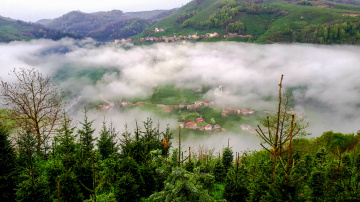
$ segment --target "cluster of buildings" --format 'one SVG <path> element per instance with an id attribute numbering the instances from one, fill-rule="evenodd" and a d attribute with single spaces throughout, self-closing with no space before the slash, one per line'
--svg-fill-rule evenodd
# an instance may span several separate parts
<path id="1" fill-rule="evenodd" d="M 189 110 L 195 110 L 203 106 L 206 107 L 212 106 L 215 103 L 211 102 L 205 102 L 201 101 L 197 101 L 193 104 L 190 104 L 186 105 L 186 108 Z M 180 108 L 184 108 L 185 106 L 184 104 L 180 104 L 179 107 Z"/>
<path id="2" fill-rule="evenodd" d="M 115 44 L 122 45 L 128 45 L 126 46 L 132 45 L 132 39 L 130 38 L 124 38 L 120 40 L 119 39 L 115 40 L 114 41 Z"/>
<path id="3" fill-rule="evenodd" d="M 182 124 L 180 124 L 180 127 L 194 130 L 210 131 L 215 130 L 221 130 L 221 129 L 220 125 L 217 124 L 213 126 L 213 125 L 208 124 L 205 126 L 198 126 L 196 122 L 187 122 L 185 125 L 185 126 Z"/>
<path id="4" fill-rule="evenodd" d="M 189 35 L 181 36 L 183 35 L 178 36 L 174 35 L 176 36 L 170 37 L 164 36 L 160 38 L 158 37 L 152 36 L 144 38 L 140 38 L 140 42 L 166 42 L 166 43 L 179 41 L 180 40 L 194 40 L 202 38 L 208 38 L 219 37 L 220 35 L 216 32 L 212 33 L 208 33 L 204 35 L 196 35 L 198 34 Z M 162 32 L 160 31 L 156 31 L 157 29 L 160 30 L 164 30 L 162 29 L 155 28 L 154 32 Z"/>
<path id="5" fill-rule="evenodd" d="M 98 109 L 104 111 L 109 111 L 113 109 L 115 107 L 111 105 L 98 105 Z"/>
<path id="6" fill-rule="evenodd" d="M 194 130 L 209 131 L 214 131 L 223 129 L 218 124 L 214 125 L 207 124 L 204 120 L 203 118 L 198 118 L 197 117 L 196 122 L 186 122 L 185 124 L 183 123 L 180 124 L 180 127 L 183 128 Z"/>
<path id="7" fill-rule="evenodd" d="M 117 108 L 124 107 L 133 106 L 134 104 L 128 101 L 123 101 L 125 102 L 115 102 L 115 104 L 111 104 L 111 103 L 107 105 L 98 105 L 97 109 L 98 107 L 98 109 L 106 112 L 109 111 L 114 110 L 112 109 Z"/>
<path id="8" fill-rule="evenodd" d="M 155 28 L 154 31 L 156 33 L 160 32 L 164 32 L 164 29 L 162 28 Z"/>
<path id="9" fill-rule="evenodd" d="M 175 35 L 171 37 L 166 36 L 158 37 L 152 36 L 144 38 L 140 38 L 140 42 L 159 42 L 174 43 L 180 40 L 182 41 L 187 40 L 195 40 L 203 38 L 207 38 L 220 37 L 220 35 L 216 32 L 212 33 L 206 33 L 205 35 L 201 35 L 193 34 L 182 36 L 183 35 L 177 36 Z M 114 41 L 115 44 L 124 45 L 132 45 L 132 41 L 134 41 L 130 38 L 125 38 L 123 39 L 118 39 Z M 252 35 L 242 35 L 235 33 L 230 33 L 228 34 L 223 36 L 224 38 L 237 37 L 249 38 Z M 164 32 L 164 29 L 160 28 L 155 28 L 154 31 L 156 33 L 160 32 Z"/>
<path id="10" fill-rule="evenodd" d="M 231 109 L 231 107 L 226 107 L 222 112 L 222 116 L 225 117 L 226 117 L 230 114 L 243 115 L 249 115 L 254 114 L 254 111 L 253 110 L 241 109 Z"/>
<path id="11" fill-rule="evenodd" d="M 132 104 L 132 103 L 128 101 L 125 101 L 120 103 L 121 107 L 131 106 Z"/>

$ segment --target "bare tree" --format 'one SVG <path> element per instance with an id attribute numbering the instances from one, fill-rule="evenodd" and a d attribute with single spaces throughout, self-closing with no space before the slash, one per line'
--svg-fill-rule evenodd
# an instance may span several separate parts
<path id="1" fill-rule="evenodd" d="M 12 83 L 6 82 L 1 78 L 0 80 L 1 84 L 0 94 L 2 97 L 2 102 L 10 111 L 10 118 L 17 124 L 15 125 L 23 129 L 30 129 L 36 136 L 38 149 L 44 144 L 59 123 L 62 116 L 64 94 L 60 92 L 58 87 L 51 83 L 50 77 L 44 76 L 37 70 L 33 68 L 29 69 L 22 68 L 13 70 L 8 74 L 16 77 L 16 82 Z"/>
<path id="2" fill-rule="evenodd" d="M 276 161 L 277 157 L 281 157 L 283 152 L 283 148 L 287 145 L 290 153 L 291 153 L 292 139 L 298 136 L 303 136 L 308 135 L 304 129 L 309 125 L 303 123 L 303 118 L 299 117 L 295 120 L 293 101 L 292 94 L 290 93 L 285 94 L 285 99 L 283 99 L 282 94 L 282 88 L 283 74 L 279 84 L 279 101 L 277 111 L 277 113 L 272 116 L 268 116 L 264 119 L 261 119 L 260 122 L 267 130 L 263 130 L 258 124 L 258 129 L 255 130 L 265 143 L 271 147 L 269 149 L 261 143 L 260 145 L 273 156 L 273 182 L 275 175 Z M 289 153 L 289 158 L 291 156 Z"/>

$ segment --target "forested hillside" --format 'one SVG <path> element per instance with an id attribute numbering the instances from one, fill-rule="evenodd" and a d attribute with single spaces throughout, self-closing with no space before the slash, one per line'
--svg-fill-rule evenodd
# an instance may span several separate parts
<path id="1" fill-rule="evenodd" d="M 142 32 L 156 21 L 165 17 L 173 12 L 175 10 L 158 10 L 152 11 L 130 12 L 125 13 L 119 10 L 114 10 L 106 12 L 84 13 L 80 11 L 74 11 L 66 14 L 58 18 L 51 20 L 39 21 L 47 27 L 74 33 L 81 36 L 91 37 L 97 40 L 104 41 L 112 40 L 121 38 L 125 38 L 136 35 Z"/>
<path id="2" fill-rule="evenodd" d="M 13 20 L 8 18 L 4 18 L 0 17 L 0 42 L 21 41 L 25 40 L 26 41 L 33 39 L 45 38 L 50 39 L 57 40 L 64 37 L 79 38 L 80 37 L 72 33 L 57 30 L 53 29 L 47 28 L 39 24 L 29 23 L 18 20 Z"/>
<path id="3" fill-rule="evenodd" d="M 242 0 L 194 0 L 178 9 L 135 12 L 125 13 L 119 10 L 114 10 L 106 12 L 86 13 L 79 11 L 74 11 L 52 20 L 42 20 L 38 22 L 49 28 L 44 35 L 45 28 L 38 25 L 26 23 L 19 21 L 12 21 L 1 19 L 1 41 L 24 40 L 43 37 L 56 39 L 65 36 L 75 37 L 75 35 L 82 37 L 88 36 L 100 41 L 109 41 L 133 36 L 137 39 L 148 37 L 166 37 L 196 35 L 195 39 L 203 41 L 218 41 L 223 40 L 262 43 L 290 42 L 328 44 L 360 44 L 360 3 L 356 1 L 302 1 L 298 0 L 290 1 L 256 0 L 258 1 Z M 217 32 L 216 37 L 210 37 L 206 34 Z M 50 29 L 62 30 L 50 33 Z"/>
<path id="4" fill-rule="evenodd" d="M 204 0 L 200 1 L 192 1 L 167 18 L 159 22 L 153 26 L 140 37 L 153 35 L 159 37 L 162 35 L 183 35 L 194 34 L 203 35 L 207 33 L 216 32 L 220 34 L 217 40 L 234 40 L 263 43 L 280 42 L 289 42 L 312 43 L 331 44 L 335 43 L 358 44 L 360 40 L 360 25 L 359 21 L 360 17 L 360 7 L 357 1 L 336 3 L 332 1 L 260 1 L 235 0 Z M 166 33 L 155 33 L 151 31 L 156 27 L 160 27 L 164 29 Z M 229 35 L 229 33 L 236 33 L 236 35 Z M 353 3 L 351 4 L 341 4 L 343 3 Z M 210 39 L 204 38 L 205 41 Z"/>

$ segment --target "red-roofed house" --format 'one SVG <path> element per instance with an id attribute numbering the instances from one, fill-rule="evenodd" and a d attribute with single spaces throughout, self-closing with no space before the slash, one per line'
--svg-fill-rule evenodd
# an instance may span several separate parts
<path id="1" fill-rule="evenodd" d="M 221 128 L 217 123 L 215 126 L 214 124 L 214 129 L 221 129 Z"/>
<path id="2" fill-rule="evenodd" d="M 196 100 L 195 105 L 199 107 L 203 105 L 203 102 L 199 101 L 197 101 Z"/>
<path id="3" fill-rule="evenodd" d="M 191 129 L 196 129 L 197 128 L 197 124 L 194 122 L 187 122 L 186 124 L 186 128 Z"/>
<path id="4" fill-rule="evenodd" d="M 251 110 L 242 109 L 241 112 L 242 115 L 247 115 L 255 113 L 253 112 L 255 111 Z"/>
<path id="5" fill-rule="evenodd" d="M 205 130 L 212 130 L 212 125 L 207 125 L 206 127 L 205 125 Z"/>
<path id="6" fill-rule="evenodd" d="M 204 123 L 204 120 L 202 118 L 198 118 L 196 119 L 197 123 Z"/>
<path id="7" fill-rule="evenodd" d="M 131 105 L 132 104 L 128 101 L 124 102 L 121 102 L 121 106 L 123 107 Z"/>
<path id="8" fill-rule="evenodd" d="M 200 130 L 204 130 L 205 128 L 206 127 L 202 126 L 198 129 Z"/>

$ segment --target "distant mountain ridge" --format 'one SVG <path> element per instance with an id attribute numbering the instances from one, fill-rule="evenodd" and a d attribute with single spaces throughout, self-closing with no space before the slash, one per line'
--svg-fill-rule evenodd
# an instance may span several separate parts
<path id="1" fill-rule="evenodd" d="M 34 23 L 30 23 L 22 21 L 4 17 L 0 17 L 0 42 L 4 42 L 19 41 L 43 38 L 56 40 L 60 39 L 64 37 L 68 37 L 77 39 L 81 38 L 75 34 L 57 30 L 51 29 L 39 24 Z"/>
<path id="2" fill-rule="evenodd" d="M 103 26 L 109 23 L 113 23 L 119 21 L 130 19 L 130 17 L 124 15 L 122 11 L 116 10 L 106 12 L 98 12 L 89 14 L 78 11 L 73 11 L 66 14 L 49 22 L 45 26 L 49 28 L 63 30 L 68 32 L 72 32 L 78 35 L 87 36 L 91 32 L 102 27 Z"/>
<path id="3" fill-rule="evenodd" d="M 0 42 L 24 41 L 35 39 L 44 38 L 56 40 L 65 37 L 75 38 L 76 39 L 84 37 L 92 37 L 97 40 L 102 41 L 128 37 L 136 35 L 142 32 L 149 26 L 173 13 L 177 9 L 173 9 L 169 10 L 156 10 L 152 11 L 130 12 L 125 13 L 119 10 L 103 11 L 92 13 L 84 13 L 80 11 L 73 11 L 55 19 L 44 19 L 40 20 L 35 23 L 26 22 L 19 20 L 12 19 L 7 17 L 0 16 Z"/>
<path id="4" fill-rule="evenodd" d="M 16 40 L 28 40 L 36 38 L 48 38 L 55 39 L 66 36 L 74 38 L 91 37 L 99 41 L 110 41 L 116 39 L 131 37 L 135 39 L 147 38 L 163 39 L 170 37 L 175 41 L 179 39 L 191 38 L 202 41 L 234 41 L 264 43 L 290 43 L 294 42 L 303 43 L 336 44 L 360 44 L 360 0 L 334 0 L 328 1 L 296 0 L 193 0 L 178 9 L 135 12 L 124 12 L 120 10 L 104 11 L 92 13 L 84 13 L 80 11 L 73 11 L 55 19 L 44 19 L 37 22 L 41 24 L 28 23 L 3 17 L 0 17 L 0 41 L 5 42 Z M 173 36 L 181 36 L 177 38 Z"/>
<path id="5" fill-rule="evenodd" d="M 172 10 L 156 10 L 152 11 L 130 12 L 125 12 L 118 10 L 114 10 L 110 11 L 105 11 L 90 13 L 86 13 L 79 11 L 72 11 L 58 18 L 51 20 L 46 19 L 38 21 L 38 22 L 49 28 L 54 29 L 63 30 L 81 36 L 91 37 L 101 41 L 129 37 L 140 33 L 158 20 L 167 16 L 173 12 Z"/>

